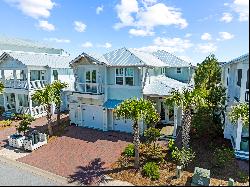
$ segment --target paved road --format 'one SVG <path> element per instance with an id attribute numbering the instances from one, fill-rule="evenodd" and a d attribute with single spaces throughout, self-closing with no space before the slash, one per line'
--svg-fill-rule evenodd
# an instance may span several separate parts
<path id="1" fill-rule="evenodd" d="M 36 186 L 40 185 L 47 186 L 59 186 L 63 184 L 58 183 L 43 176 L 38 175 L 33 173 L 32 172 L 25 169 L 22 169 L 11 164 L 0 160 L 0 186 Z"/>

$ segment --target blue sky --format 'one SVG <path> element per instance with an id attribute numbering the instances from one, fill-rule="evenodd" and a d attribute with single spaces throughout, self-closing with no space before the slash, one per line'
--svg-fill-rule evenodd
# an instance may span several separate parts
<path id="1" fill-rule="evenodd" d="M 182 58 L 190 61 L 194 64 L 202 62 L 207 55 L 214 53 L 219 61 L 227 61 L 249 52 L 249 0 L 130 0 L 33 0 L 2 0 L 0 3 L 0 13 L 1 23 L 0 34 L 12 37 L 16 37 L 33 40 L 48 44 L 53 47 L 62 48 L 67 51 L 73 56 L 77 56 L 82 52 L 91 52 L 104 53 L 121 47 L 136 48 L 151 51 L 161 49 L 168 51 Z"/>

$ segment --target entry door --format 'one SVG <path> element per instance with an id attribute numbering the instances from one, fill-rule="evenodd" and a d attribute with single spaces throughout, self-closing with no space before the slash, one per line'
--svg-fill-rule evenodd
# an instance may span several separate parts
<path id="1" fill-rule="evenodd" d="M 85 76 L 86 74 L 85 78 L 86 82 L 86 92 L 96 93 L 97 91 L 97 86 L 95 85 L 93 85 L 93 83 L 97 83 L 97 71 L 95 70 L 87 70 Z"/>

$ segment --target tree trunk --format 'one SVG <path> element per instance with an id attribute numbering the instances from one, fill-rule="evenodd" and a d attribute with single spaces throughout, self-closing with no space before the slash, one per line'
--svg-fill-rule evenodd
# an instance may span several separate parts
<path id="1" fill-rule="evenodd" d="M 61 112 L 60 111 L 61 106 L 59 104 L 57 107 L 56 105 L 57 111 L 57 125 L 59 125 Z"/>
<path id="2" fill-rule="evenodd" d="M 137 121 L 136 121 L 133 126 L 133 132 L 134 130 L 133 137 L 134 140 L 133 141 L 135 148 L 135 160 L 134 165 L 135 169 L 139 169 L 140 165 L 139 160 L 139 146 L 140 142 L 139 135 L 139 126 Z"/>
<path id="3" fill-rule="evenodd" d="M 191 121 L 192 116 L 191 115 L 191 110 L 190 108 L 186 108 L 184 111 L 183 121 L 182 130 L 182 144 L 184 148 L 189 148 L 190 135 Z"/>
<path id="4" fill-rule="evenodd" d="M 51 105 L 48 105 L 47 108 L 47 115 L 46 115 L 48 123 L 48 131 L 49 135 L 53 135 L 53 132 L 51 124 L 52 120 L 51 117 L 52 119 L 51 109 Z"/>

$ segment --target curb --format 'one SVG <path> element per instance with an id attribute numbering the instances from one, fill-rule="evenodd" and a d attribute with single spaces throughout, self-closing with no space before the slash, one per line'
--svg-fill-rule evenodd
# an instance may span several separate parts
<path id="1" fill-rule="evenodd" d="M 41 169 L 24 163 L 14 160 L 9 159 L 2 156 L 0 156 L 0 161 L 10 164 L 21 169 L 27 170 L 34 174 L 39 175 L 54 181 L 64 186 L 80 186 L 79 184 L 75 182 L 69 183 L 67 179 L 68 178 L 63 177 L 58 175 Z"/>

